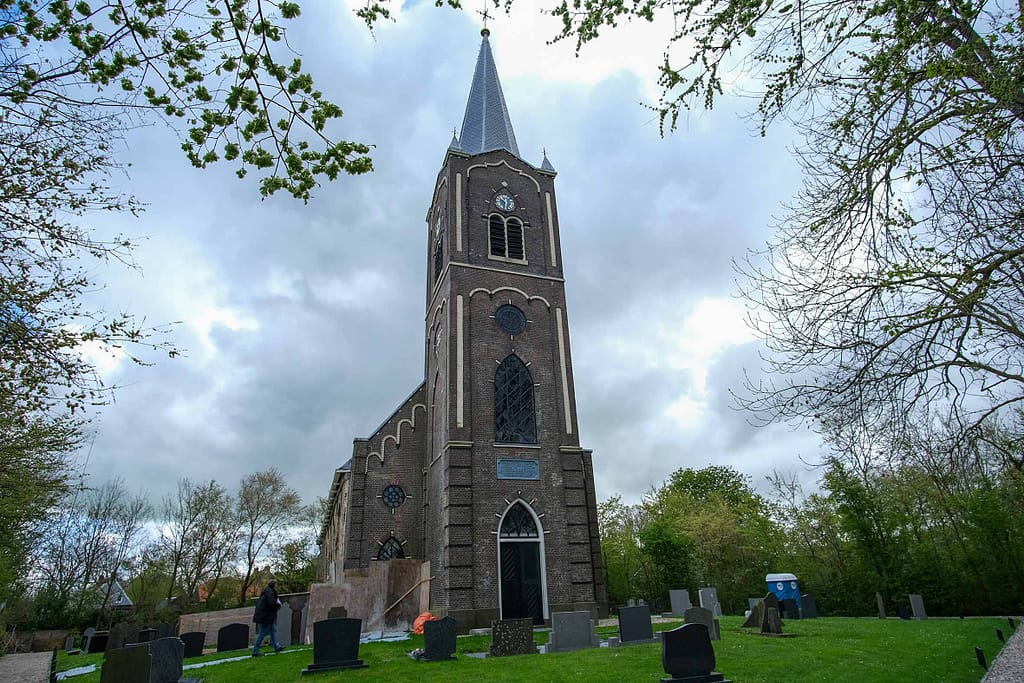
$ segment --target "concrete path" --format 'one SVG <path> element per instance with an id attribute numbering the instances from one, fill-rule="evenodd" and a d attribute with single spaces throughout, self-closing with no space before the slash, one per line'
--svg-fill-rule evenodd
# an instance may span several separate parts
<path id="1" fill-rule="evenodd" d="M 52 652 L 41 652 L 37 653 L 8 654 L 0 657 L 0 683 L 48 683 Z"/>

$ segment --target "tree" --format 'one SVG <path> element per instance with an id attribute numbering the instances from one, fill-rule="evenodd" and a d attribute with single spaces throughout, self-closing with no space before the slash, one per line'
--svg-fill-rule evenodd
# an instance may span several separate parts
<path id="1" fill-rule="evenodd" d="M 170 600 L 178 589 L 180 601 L 187 607 L 197 598 L 200 584 L 207 583 L 209 593 L 215 592 L 217 582 L 237 553 L 239 536 L 234 507 L 235 501 L 225 488 L 213 481 L 197 485 L 186 478 L 179 481 L 177 494 L 164 497 L 161 543 L 169 567 L 170 579 L 166 598 Z"/>
<path id="2" fill-rule="evenodd" d="M 253 580 L 257 562 L 266 550 L 280 544 L 292 525 L 297 525 L 303 517 L 304 512 L 299 495 L 285 483 L 283 476 L 277 469 L 271 469 L 251 474 L 242 479 L 237 500 L 236 513 L 241 535 L 242 555 L 245 568 L 240 589 L 239 605 L 244 603 Z"/>

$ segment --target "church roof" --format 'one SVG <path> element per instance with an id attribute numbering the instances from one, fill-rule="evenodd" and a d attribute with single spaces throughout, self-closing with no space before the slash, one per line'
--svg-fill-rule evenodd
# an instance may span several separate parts
<path id="1" fill-rule="evenodd" d="M 483 36 L 464 117 L 461 134 L 458 141 L 461 152 L 473 155 L 495 150 L 504 149 L 519 157 L 520 155 L 495 66 L 488 39 L 489 32 L 486 28 L 481 32 Z"/>

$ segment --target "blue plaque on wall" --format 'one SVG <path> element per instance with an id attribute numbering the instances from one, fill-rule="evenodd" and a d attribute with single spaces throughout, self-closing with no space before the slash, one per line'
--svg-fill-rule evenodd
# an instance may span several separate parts
<path id="1" fill-rule="evenodd" d="M 502 479 L 525 480 L 540 480 L 540 475 L 539 460 L 499 459 L 497 462 L 497 478 Z"/>

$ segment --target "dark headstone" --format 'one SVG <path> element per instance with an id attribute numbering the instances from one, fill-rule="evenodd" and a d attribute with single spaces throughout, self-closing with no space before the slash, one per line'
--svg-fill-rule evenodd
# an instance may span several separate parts
<path id="1" fill-rule="evenodd" d="M 922 595 L 917 594 L 909 594 L 913 618 L 917 620 L 924 620 L 928 618 L 926 614 Z"/>
<path id="2" fill-rule="evenodd" d="M 979 664 L 983 669 L 987 671 L 987 664 L 985 656 L 983 651 L 979 648 L 975 646 L 975 652 L 977 660 Z"/>
<path id="3" fill-rule="evenodd" d="M 105 653 L 101 670 L 100 683 L 151 683 L 151 662 L 152 658 L 148 646 L 139 646 L 111 649 Z"/>
<path id="4" fill-rule="evenodd" d="M 759 628 L 762 620 L 765 607 L 764 601 L 758 598 L 755 603 L 751 605 L 751 609 L 745 620 L 741 625 L 741 628 Z"/>
<path id="5" fill-rule="evenodd" d="M 175 637 L 155 639 L 135 647 L 148 647 L 151 655 L 151 672 L 150 683 L 177 683 L 183 674 L 183 666 L 184 646 L 183 641 Z"/>
<path id="6" fill-rule="evenodd" d="M 533 638 L 533 618 L 521 618 L 492 621 L 492 639 L 489 654 L 495 657 L 538 653 Z"/>
<path id="7" fill-rule="evenodd" d="M 301 671 L 303 675 L 324 671 L 361 668 L 369 666 L 358 658 L 362 620 L 350 618 L 335 618 L 313 623 L 313 662 Z"/>
<path id="8" fill-rule="evenodd" d="M 282 648 L 289 647 L 292 643 L 292 609 L 287 603 L 283 603 L 279 609 L 276 620 L 277 634 L 278 643 Z"/>
<path id="9" fill-rule="evenodd" d="M 1004 634 L 1002 630 L 997 628 L 996 630 L 996 634 L 997 638 L 1000 642 L 1005 642 L 1005 639 Z"/>
<path id="10" fill-rule="evenodd" d="M 185 633 L 180 636 L 184 646 L 183 657 L 188 658 L 202 656 L 206 636 L 205 632 L 196 631 L 198 632 L 189 632 Z"/>
<path id="11" fill-rule="evenodd" d="M 878 618 L 883 619 L 887 618 L 886 611 L 884 602 L 882 596 L 876 592 L 876 602 L 878 613 Z"/>
<path id="12" fill-rule="evenodd" d="M 109 632 L 107 648 L 108 650 L 121 648 L 130 642 L 129 635 L 132 631 L 131 627 L 126 622 L 120 622 L 111 627 Z"/>
<path id="13" fill-rule="evenodd" d="M 795 599 L 786 598 L 780 601 L 780 616 L 783 616 L 788 619 L 800 619 L 800 608 Z"/>
<path id="14" fill-rule="evenodd" d="M 68 635 L 65 641 L 64 648 L 66 652 L 75 649 L 75 635 Z"/>
<path id="15" fill-rule="evenodd" d="M 156 627 L 157 633 L 157 638 L 163 638 L 172 637 L 174 634 L 172 625 L 165 622 L 159 622 Z"/>
<path id="16" fill-rule="evenodd" d="M 688 590 L 684 589 L 669 590 L 671 613 L 674 616 L 682 616 L 685 610 L 693 606 L 689 596 Z"/>
<path id="17" fill-rule="evenodd" d="M 235 623 L 224 626 L 218 630 L 216 651 L 220 652 L 247 649 L 249 645 L 249 625 L 240 623 Z"/>
<path id="18" fill-rule="evenodd" d="M 89 640 L 89 646 L 87 651 L 89 654 L 102 653 L 107 649 L 108 637 L 108 631 L 96 631 Z"/>
<path id="19" fill-rule="evenodd" d="M 726 681 L 723 675 L 713 671 L 715 664 L 715 657 L 707 627 L 699 623 L 687 623 L 681 627 L 662 633 L 662 662 L 664 670 L 670 676 L 661 678 L 662 683 L 678 682 L 697 683 L 713 683 Z"/>
<path id="20" fill-rule="evenodd" d="M 780 618 L 778 609 L 771 607 L 765 607 L 762 617 L 760 628 L 760 633 L 764 634 L 775 635 L 782 634 L 782 623 Z"/>
<path id="21" fill-rule="evenodd" d="M 548 642 L 544 651 L 547 653 L 571 651 L 600 646 L 600 640 L 596 635 L 590 612 L 586 611 L 577 611 L 575 612 L 556 612 L 551 615 L 551 631 Z"/>
<path id="22" fill-rule="evenodd" d="M 347 618 L 347 608 L 343 606 L 336 606 L 329 609 L 328 614 L 328 619 L 343 618 Z"/>
<path id="23" fill-rule="evenodd" d="M 715 619 L 713 611 L 704 607 L 693 607 L 686 611 L 684 615 L 685 622 L 688 624 L 697 624 L 706 626 L 710 640 L 720 640 L 720 625 L 719 620 Z"/>
<path id="24" fill-rule="evenodd" d="M 457 621 L 448 615 L 443 618 L 424 622 L 424 659 L 428 661 L 443 661 L 455 659 L 454 654 L 456 650 Z"/>
<path id="25" fill-rule="evenodd" d="M 647 605 L 638 605 L 633 607 L 623 607 L 619 609 L 618 621 L 620 642 L 624 644 L 629 643 L 652 642 L 654 638 L 650 611 Z"/>
<path id="26" fill-rule="evenodd" d="M 805 594 L 801 596 L 801 618 L 808 619 L 817 618 L 818 615 L 814 596 L 810 594 Z"/>
<path id="27" fill-rule="evenodd" d="M 157 631 L 153 628 L 143 628 L 138 631 L 136 641 L 138 643 L 145 643 L 153 641 L 157 636 Z"/>
<path id="28" fill-rule="evenodd" d="M 903 605 L 899 605 L 896 607 L 899 618 L 903 620 L 910 620 L 911 618 L 909 609 Z"/>

